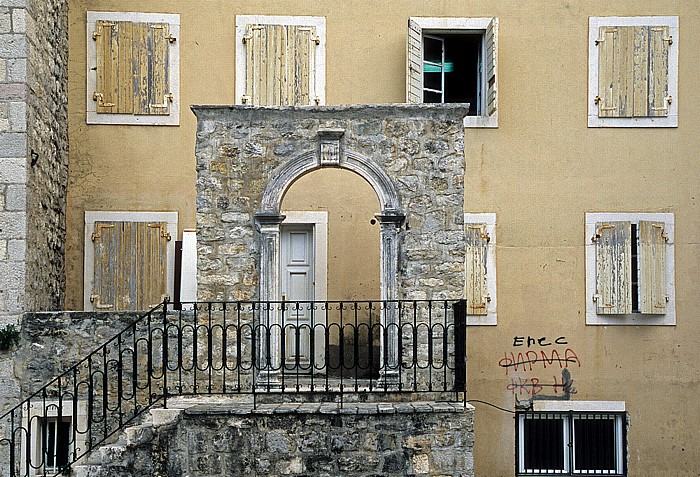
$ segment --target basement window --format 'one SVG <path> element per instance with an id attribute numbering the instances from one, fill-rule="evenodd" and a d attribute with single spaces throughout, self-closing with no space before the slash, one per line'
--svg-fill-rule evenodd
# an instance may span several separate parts
<path id="1" fill-rule="evenodd" d="M 407 39 L 407 103 L 469 103 L 469 110 L 464 122 L 465 127 L 497 127 L 497 20 L 493 18 L 424 18 L 414 17 L 409 19 Z"/>

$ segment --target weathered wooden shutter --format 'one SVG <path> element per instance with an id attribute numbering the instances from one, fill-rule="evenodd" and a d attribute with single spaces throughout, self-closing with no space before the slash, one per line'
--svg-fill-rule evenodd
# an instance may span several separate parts
<path id="1" fill-rule="evenodd" d="M 599 87 L 597 99 L 600 117 L 628 117 L 667 116 L 670 98 L 668 94 L 668 47 L 670 42 L 668 27 L 632 26 L 604 26 L 600 28 L 597 43 L 599 50 Z"/>
<path id="2" fill-rule="evenodd" d="M 168 24 L 156 23 L 136 23 L 134 27 L 134 69 L 134 89 L 136 93 L 133 98 L 135 114 L 146 115 L 169 115 L 172 98 L 169 88 L 169 39 Z"/>
<path id="3" fill-rule="evenodd" d="M 641 294 L 641 303 L 640 312 L 650 314 L 665 314 L 668 297 L 666 287 L 666 250 L 668 238 L 664 230 L 665 224 L 657 222 L 639 221 L 639 264 L 640 274 L 639 283 Z"/>
<path id="4" fill-rule="evenodd" d="M 93 95 L 98 113 L 122 114 L 165 115 L 170 114 L 170 104 L 173 98 L 169 88 L 169 43 L 175 40 L 169 33 L 167 24 L 151 23 L 97 21 L 94 34 L 96 45 L 96 90 Z"/>
<path id="5" fill-rule="evenodd" d="M 422 30 L 418 23 L 409 18 L 408 23 L 407 40 L 406 57 L 407 61 L 406 74 L 406 103 L 423 103 L 422 78 L 423 74 L 422 61 Z"/>
<path id="6" fill-rule="evenodd" d="M 96 89 L 92 96 L 96 103 L 96 112 L 101 113 L 113 113 L 129 114 L 133 113 L 133 37 L 133 23 L 124 21 L 115 22 L 99 20 L 96 24 L 93 36 L 96 42 Z"/>
<path id="7" fill-rule="evenodd" d="M 247 34 L 244 40 L 247 44 L 246 89 L 245 103 L 256 105 L 308 105 L 318 100 L 315 96 L 315 53 L 317 40 L 315 27 L 305 26 L 264 24 L 266 25 L 249 25 Z"/>
<path id="8" fill-rule="evenodd" d="M 487 272 L 487 248 L 489 240 L 485 224 L 468 224 L 466 227 L 466 288 L 467 314 L 474 315 L 486 315 L 488 311 L 487 307 L 489 299 L 486 276 Z"/>
<path id="9" fill-rule="evenodd" d="M 485 89 L 486 93 L 485 100 L 485 105 L 486 115 L 489 116 L 495 113 L 497 109 L 497 91 L 498 87 L 497 80 L 497 65 L 498 43 L 497 35 L 498 23 L 497 19 L 493 18 L 489 24 L 485 33 L 486 55 L 485 61 L 486 77 Z"/>
<path id="10" fill-rule="evenodd" d="M 167 243 L 170 239 L 166 223 L 130 222 L 96 222 L 92 238 L 94 245 L 94 284 L 91 299 L 96 309 L 125 310 L 140 310 L 149 309 L 163 300 L 167 292 Z"/>
<path id="11" fill-rule="evenodd" d="M 596 233 L 593 239 L 596 245 L 596 294 L 593 298 L 596 302 L 598 314 L 632 314 L 631 286 L 631 222 L 626 222 L 596 223 Z"/>

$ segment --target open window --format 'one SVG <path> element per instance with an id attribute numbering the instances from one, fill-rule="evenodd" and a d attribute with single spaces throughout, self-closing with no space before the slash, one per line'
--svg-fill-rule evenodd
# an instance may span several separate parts
<path id="1" fill-rule="evenodd" d="M 469 112 L 464 121 L 465 127 L 497 127 L 498 112 L 497 51 L 498 22 L 496 18 L 434 18 L 412 17 L 408 23 L 407 46 L 407 71 L 406 100 L 410 103 L 469 103 Z"/>
<path id="2" fill-rule="evenodd" d="M 120 124 L 179 125 L 179 15 L 124 12 L 87 12 L 87 124 Z"/>
<path id="3" fill-rule="evenodd" d="M 673 238 L 674 232 L 673 213 L 592 213 L 586 215 L 586 236 L 587 295 L 586 324 L 675 324 Z"/>

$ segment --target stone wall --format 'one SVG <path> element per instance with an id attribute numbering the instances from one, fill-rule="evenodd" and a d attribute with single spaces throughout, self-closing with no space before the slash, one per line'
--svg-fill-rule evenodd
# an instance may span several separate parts
<path id="1" fill-rule="evenodd" d="M 466 113 L 465 105 L 371 105 L 365 106 L 299 108 L 288 107 L 272 108 L 193 106 L 198 119 L 196 154 L 197 172 L 198 291 L 200 300 L 246 300 L 259 298 L 260 262 L 260 241 L 254 217 L 260 208 L 264 190 L 274 175 L 287 163 L 305 154 L 318 154 L 320 129 L 343 130 L 340 155 L 351 152 L 362 156 L 389 176 L 400 195 L 400 207 L 407 217 L 401 230 L 398 272 L 398 299 L 452 299 L 462 296 L 464 279 L 463 190 L 464 167 L 462 118 Z"/>
<path id="2" fill-rule="evenodd" d="M 473 475 L 473 407 L 459 404 L 419 402 L 401 403 L 349 404 L 342 408 L 334 404 L 279 404 L 259 405 L 257 409 L 245 404 L 208 404 L 191 407 L 179 412 L 155 410 L 152 426 L 138 426 L 126 432 L 126 442 L 105 448 L 100 462 L 92 458 L 92 464 L 76 467 L 76 475 L 80 477 L 118 477 L 153 475 L 165 477 L 264 476 L 292 476 L 319 477 L 326 476 L 371 477 L 418 476 L 465 477 Z M 169 415 L 167 420 L 156 416 Z"/>

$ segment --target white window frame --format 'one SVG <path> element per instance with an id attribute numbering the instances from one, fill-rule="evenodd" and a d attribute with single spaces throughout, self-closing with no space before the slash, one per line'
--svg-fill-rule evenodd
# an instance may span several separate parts
<path id="1" fill-rule="evenodd" d="M 490 299 L 487 303 L 487 315 L 473 315 L 467 314 L 467 325 L 474 326 L 482 325 L 493 326 L 497 325 L 497 291 L 496 268 L 496 213 L 464 213 L 464 225 L 465 229 L 470 224 L 486 224 L 486 232 L 489 236 L 489 241 L 487 246 L 486 263 L 487 270 L 486 279 L 487 292 Z M 466 275 L 465 277 L 465 287 L 466 285 Z"/>
<path id="2" fill-rule="evenodd" d="M 125 12 L 109 12 L 87 11 L 87 68 L 86 72 L 87 82 L 86 100 L 87 124 L 138 125 L 164 125 L 175 126 L 179 125 L 180 113 L 180 56 L 179 52 L 180 36 L 180 14 L 174 14 Z M 92 96 L 96 89 L 96 70 L 97 62 L 96 43 L 92 37 L 95 27 L 95 23 L 99 20 L 114 21 L 126 21 L 144 23 L 167 23 L 169 27 L 169 33 L 176 38 L 176 42 L 170 43 L 169 60 L 169 77 L 170 91 L 173 96 L 169 115 L 145 115 L 123 114 L 97 113 L 97 105 Z"/>
<path id="3" fill-rule="evenodd" d="M 495 17 L 453 18 L 427 17 L 411 17 L 410 19 L 420 26 L 421 30 L 421 39 L 425 34 L 450 32 L 479 33 L 485 35 L 490 23 Z M 463 127 L 468 128 L 497 128 L 499 109 L 497 95 L 496 99 L 497 107 L 493 114 L 489 115 L 484 114 L 476 116 L 465 116 L 463 120 Z M 482 67 L 481 78 L 480 84 L 482 101 L 481 110 L 483 113 L 486 108 L 486 74 L 485 67 Z M 496 37 L 496 48 L 498 48 L 498 20 L 494 25 L 494 34 Z M 486 46 L 483 40 L 482 45 L 481 57 L 486 59 Z M 496 61 L 496 83 L 498 83 L 498 61 Z"/>
<path id="4" fill-rule="evenodd" d="M 676 325 L 674 270 L 674 213 L 585 213 L 586 301 L 586 325 Z M 596 245 L 591 239 L 596 233 L 596 223 L 605 222 L 617 222 L 626 221 L 637 224 L 641 221 L 663 222 L 665 226 L 664 230 L 668 237 L 666 253 L 666 286 L 668 297 L 665 314 L 661 315 L 638 313 L 619 315 L 609 315 L 597 314 L 596 303 L 592 298 L 596 293 Z"/>
<path id="5" fill-rule="evenodd" d="M 90 300 L 94 284 L 94 243 L 91 237 L 95 229 L 95 222 L 104 221 L 127 222 L 167 222 L 167 231 L 173 238 L 167 242 L 166 255 L 167 266 L 166 285 L 167 294 L 172 298 L 174 294 L 175 243 L 178 236 L 178 212 L 145 212 L 123 211 L 85 211 L 84 258 L 84 311 L 103 311 L 94 309 L 94 305 Z"/>
<path id="6" fill-rule="evenodd" d="M 627 424 L 622 413 L 626 412 L 625 401 L 571 401 L 533 400 L 532 405 L 532 411 L 540 413 L 550 413 L 554 416 L 563 417 L 564 433 L 564 471 L 558 471 L 542 469 L 539 473 L 531 469 L 527 472 L 524 466 L 524 433 L 520 432 L 516 443 L 519 467 L 516 471 L 516 475 L 541 475 L 545 474 L 574 475 L 578 474 L 589 475 L 589 473 L 575 468 L 575 452 L 572 459 L 567 449 L 569 436 L 572 435 L 570 426 L 575 425 L 573 421 L 576 413 L 584 413 L 599 412 L 603 414 L 620 413 L 615 418 L 615 435 L 616 454 L 619 460 L 616 464 L 616 475 L 621 475 L 626 466 L 624 461 L 627 457 L 627 444 L 624 440 L 626 435 L 623 430 Z M 520 429 L 523 428 L 526 413 L 522 413 L 518 415 Z M 575 436 L 572 443 L 575 447 Z"/>
<path id="7" fill-rule="evenodd" d="M 588 47 L 589 51 L 588 102 L 588 127 L 678 127 L 678 74 L 679 24 L 677 16 L 648 16 L 620 17 L 615 16 L 611 17 L 589 17 Z M 599 31 L 601 26 L 669 26 L 669 33 L 673 40 L 673 45 L 668 51 L 668 92 L 671 99 L 667 116 L 627 118 L 599 117 L 598 106 L 595 101 L 598 91 L 599 47 L 595 43 L 599 36 Z"/>
<path id="8" fill-rule="evenodd" d="M 24 404 L 22 408 L 22 426 L 28 430 L 32 438 L 31 442 L 27 443 L 27 433 L 22 433 L 22 448 L 21 465 L 23 469 L 27 468 L 27 456 L 26 449 L 29 444 L 29 454 L 34 465 L 41 463 L 41 440 L 42 436 L 41 425 L 44 418 L 54 419 L 58 418 L 59 400 L 45 400 L 37 399 L 31 406 Z M 77 424 L 79 430 L 85 430 L 87 421 L 87 401 L 79 400 L 77 404 L 78 416 L 73 416 L 73 400 L 63 400 L 61 407 L 61 417 L 70 419 L 71 434 Z M 88 447 L 88 433 L 75 432 L 76 443 L 75 448 L 85 451 Z M 36 469 L 30 468 L 30 476 L 43 476 L 51 473 L 52 468 L 42 467 Z M 69 448 L 69 454 L 72 450 L 72 444 Z"/>
<path id="9" fill-rule="evenodd" d="M 325 17 L 311 16 L 280 16 L 258 15 L 239 15 L 235 16 L 236 32 L 235 75 L 235 104 L 243 104 L 243 98 L 246 94 L 246 75 L 247 67 L 246 46 L 243 40 L 247 33 L 248 24 L 266 24 L 294 26 L 306 26 L 315 27 L 319 42 L 316 49 L 314 71 L 314 80 L 312 84 L 314 90 L 310 95 L 312 101 L 317 96 L 320 105 L 325 105 L 326 71 L 326 21 Z"/>

